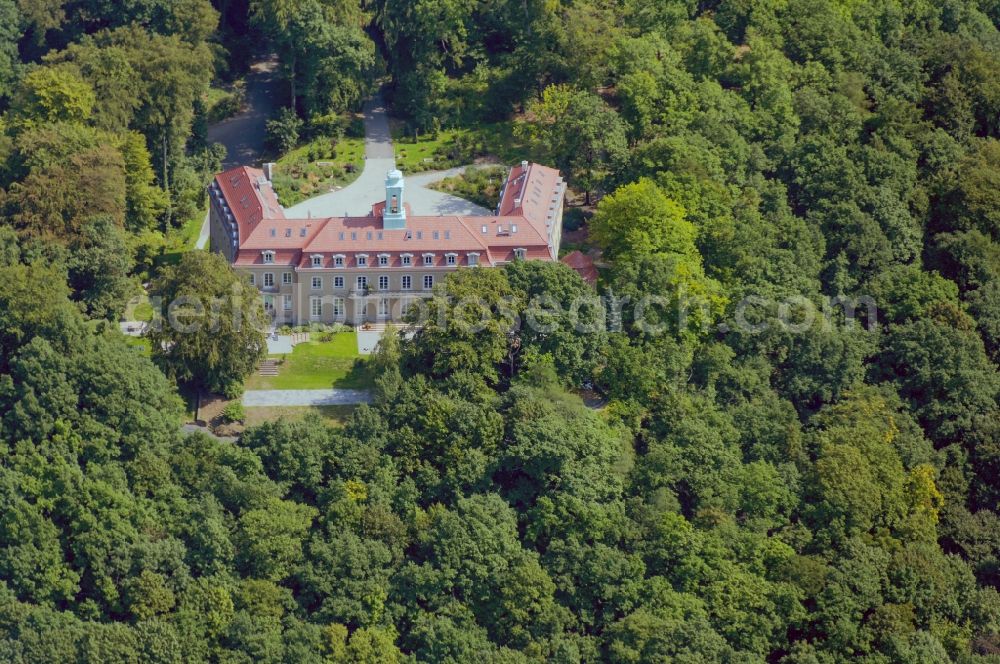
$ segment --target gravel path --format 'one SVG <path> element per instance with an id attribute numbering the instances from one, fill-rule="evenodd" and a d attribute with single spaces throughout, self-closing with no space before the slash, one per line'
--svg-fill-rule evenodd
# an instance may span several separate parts
<path id="1" fill-rule="evenodd" d="M 339 405 L 352 405 L 371 402 L 371 396 L 368 390 L 336 389 L 305 389 L 301 390 L 249 390 L 244 393 L 242 404 L 246 407 L 314 406 Z"/>
<path id="2" fill-rule="evenodd" d="M 276 57 L 272 56 L 267 59 L 254 63 L 246 79 L 246 101 L 244 109 L 238 114 L 210 126 L 207 135 L 208 141 L 221 143 L 227 148 L 227 155 L 223 163 L 224 168 L 242 165 L 256 165 L 260 160 L 263 152 L 266 136 L 266 122 L 280 105 L 279 94 L 281 86 L 277 72 L 278 62 Z"/>
<path id="3" fill-rule="evenodd" d="M 279 98 L 280 82 L 277 74 L 278 62 L 274 55 L 266 59 L 253 64 L 246 80 L 246 100 L 244 109 L 238 114 L 210 126 L 207 133 L 208 143 L 223 143 L 228 153 L 223 163 L 224 168 L 242 165 L 255 165 L 261 160 L 266 138 L 266 123 L 280 104 Z M 197 249 L 205 249 L 208 245 L 210 234 L 209 216 L 207 212 L 195 245 Z"/>

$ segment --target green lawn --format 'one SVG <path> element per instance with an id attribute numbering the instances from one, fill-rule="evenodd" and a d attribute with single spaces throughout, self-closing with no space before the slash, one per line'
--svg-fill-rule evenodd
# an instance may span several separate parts
<path id="1" fill-rule="evenodd" d="M 314 406 L 292 407 L 250 407 L 245 409 L 246 417 L 244 424 L 248 427 L 283 418 L 290 420 L 299 420 L 311 413 L 317 414 L 327 423 L 336 426 L 342 426 L 357 406 L 347 405 L 345 406 Z"/>
<path id="2" fill-rule="evenodd" d="M 206 201 L 206 207 L 200 210 L 188 219 L 179 227 L 170 229 L 165 236 L 163 253 L 155 259 L 154 275 L 159 267 L 165 265 L 172 265 L 178 263 L 185 252 L 195 250 L 198 237 L 206 215 L 208 211 Z"/>
<path id="3" fill-rule="evenodd" d="M 273 184 L 282 206 L 289 207 L 308 198 L 325 193 L 336 187 L 343 187 L 357 179 L 364 167 L 364 138 L 345 137 L 333 144 L 330 139 L 320 138 L 297 148 L 278 159 L 274 173 Z"/>
<path id="4" fill-rule="evenodd" d="M 370 387 L 372 383 L 366 360 L 358 355 L 356 332 L 337 333 L 331 342 L 312 341 L 295 346 L 292 353 L 284 357 L 277 376 L 262 376 L 256 373 L 246 381 L 246 390 L 275 389 L 308 389 L 339 388 L 362 389 Z"/>

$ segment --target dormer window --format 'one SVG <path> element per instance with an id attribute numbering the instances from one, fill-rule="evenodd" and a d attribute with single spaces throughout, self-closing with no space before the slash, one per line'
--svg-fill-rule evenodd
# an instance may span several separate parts
<path id="1" fill-rule="evenodd" d="M 307 229 L 306 227 L 302 227 L 300 230 L 300 237 L 306 237 L 307 233 Z"/>
<path id="2" fill-rule="evenodd" d="M 453 266 L 457 264 L 457 254 L 453 253 L 445 253 L 446 261 L 446 265 Z"/>
<path id="3" fill-rule="evenodd" d="M 422 231 L 418 230 L 416 234 L 416 239 L 418 239 L 419 240 L 423 238 L 423 234 Z"/>
<path id="4" fill-rule="evenodd" d="M 284 234 L 286 238 L 290 238 L 292 234 L 291 228 L 286 228 L 285 230 L 285 234 Z"/>
<path id="5" fill-rule="evenodd" d="M 389 265 L 390 254 L 383 253 L 378 255 L 378 264 L 383 267 Z"/>
<path id="6" fill-rule="evenodd" d="M 423 265 L 428 266 L 432 266 L 434 262 L 434 253 L 424 253 L 423 256 Z"/>
<path id="7" fill-rule="evenodd" d="M 342 231 L 338 233 L 338 238 L 340 241 L 344 241 L 345 239 L 345 233 Z"/>
<path id="8" fill-rule="evenodd" d="M 482 225 L 481 230 L 482 234 L 487 234 L 488 230 L 488 228 L 486 224 Z"/>
<path id="9" fill-rule="evenodd" d="M 366 267 L 367 263 L 368 255 L 366 254 L 356 254 L 356 262 L 358 267 Z"/>
<path id="10" fill-rule="evenodd" d="M 450 238 L 450 230 L 445 230 L 444 232 L 444 236 L 445 240 L 449 240 Z"/>
<path id="11" fill-rule="evenodd" d="M 475 266 L 479 264 L 479 253 L 473 252 L 467 253 L 467 261 L 469 266 Z"/>
<path id="12" fill-rule="evenodd" d="M 273 227 L 269 229 L 269 233 L 270 237 L 276 237 L 277 233 L 277 232 L 276 228 L 273 228 Z"/>
<path id="13" fill-rule="evenodd" d="M 271 264 L 274 262 L 275 252 L 270 250 L 266 250 L 262 252 L 262 257 L 263 263 L 267 264 Z"/>
<path id="14" fill-rule="evenodd" d="M 438 240 L 439 238 L 439 231 L 435 230 L 432 233 L 432 237 L 434 240 Z"/>
<path id="15" fill-rule="evenodd" d="M 342 254 L 335 254 L 334 257 L 334 267 L 343 268 L 345 264 L 345 256 Z"/>
<path id="16" fill-rule="evenodd" d="M 522 260 L 526 258 L 526 249 L 522 248 L 516 248 L 513 253 L 515 259 Z"/>
<path id="17" fill-rule="evenodd" d="M 318 254 L 313 254 L 311 257 L 311 266 L 315 268 L 322 267 L 322 255 Z"/>
<path id="18" fill-rule="evenodd" d="M 512 234 L 517 233 L 517 226 L 516 224 L 512 224 L 511 227 L 511 232 Z"/>

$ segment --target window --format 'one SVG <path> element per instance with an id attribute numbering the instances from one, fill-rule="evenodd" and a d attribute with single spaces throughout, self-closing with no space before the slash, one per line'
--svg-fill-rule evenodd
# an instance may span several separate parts
<path id="1" fill-rule="evenodd" d="M 401 290 L 412 290 L 412 279 L 410 275 L 403 275 L 401 278 Z"/>
<path id="2" fill-rule="evenodd" d="M 367 254 L 356 254 L 357 267 L 367 267 Z"/>
<path id="3" fill-rule="evenodd" d="M 311 258 L 311 266 L 317 268 L 322 266 L 322 255 L 313 255 Z"/>
<path id="4" fill-rule="evenodd" d="M 517 233 L 517 226 L 516 224 L 512 224 L 511 227 L 511 233 Z"/>
<path id="5" fill-rule="evenodd" d="M 312 290 L 322 290 L 322 278 L 317 276 L 313 276 L 311 282 L 311 286 Z"/>
<path id="6" fill-rule="evenodd" d="M 377 239 L 381 241 L 382 239 L 383 241 L 383 233 L 382 231 L 378 231 L 377 234 Z"/>
<path id="7" fill-rule="evenodd" d="M 366 238 L 369 242 L 370 241 L 373 239 L 373 233 L 370 231 L 369 230 L 366 234 Z"/>
<path id="8" fill-rule="evenodd" d="M 313 296 L 315 297 L 310 297 L 310 317 L 313 319 L 317 319 L 321 318 L 322 314 L 322 298 Z"/>
<path id="9" fill-rule="evenodd" d="M 450 230 L 445 230 L 444 234 L 444 238 L 447 240 L 451 239 L 450 238 Z"/>
<path id="10" fill-rule="evenodd" d="M 433 275 L 423 275 L 423 290 L 431 290 L 433 287 L 434 279 Z"/>
<path id="11" fill-rule="evenodd" d="M 270 237 L 276 237 L 277 233 L 276 228 L 273 228 L 273 227 L 269 229 L 269 233 Z"/>
<path id="12" fill-rule="evenodd" d="M 385 291 L 389 290 L 389 279 L 388 275 L 380 275 L 378 279 L 378 286 L 380 291 Z"/>
<path id="13" fill-rule="evenodd" d="M 412 263 L 412 254 L 401 254 L 401 262 L 403 266 L 410 266 Z"/>
<path id="14" fill-rule="evenodd" d="M 344 276 L 334 276 L 334 289 L 344 289 Z"/>
<path id="15" fill-rule="evenodd" d="M 345 240 L 345 233 L 342 231 L 338 233 L 338 239 L 341 241 Z"/>
<path id="16" fill-rule="evenodd" d="M 380 254 L 378 258 L 378 262 L 379 266 L 389 266 L 389 254 Z"/>
<path id="17" fill-rule="evenodd" d="M 265 288 L 270 288 L 274 286 L 274 273 L 264 273 L 263 278 L 263 284 Z"/>
<path id="18" fill-rule="evenodd" d="M 386 318 L 389 314 L 389 298 L 380 298 L 378 302 L 377 316 L 381 318 Z"/>
<path id="19" fill-rule="evenodd" d="M 333 314 L 335 318 L 343 318 L 345 314 L 344 302 L 344 298 L 333 298 Z"/>
<path id="20" fill-rule="evenodd" d="M 282 272 L 282 283 L 286 285 L 292 284 L 293 280 L 293 276 L 291 272 Z"/>
<path id="21" fill-rule="evenodd" d="M 274 261 L 274 255 L 275 255 L 273 251 L 264 251 L 262 253 L 263 259 L 263 263 L 268 264 L 272 264 Z"/>
<path id="22" fill-rule="evenodd" d="M 400 313 L 401 317 L 406 317 L 410 311 L 411 302 L 409 298 L 406 298 L 400 301 Z"/>
<path id="23" fill-rule="evenodd" d="M 287 311 L 292 309 L 292 295 L 283 295 L 283 309 Z"/>
<path id="24" fill-rule="evenodd" d="M 412 231 L 413 230 L 406 230 L 405 237 L 406 240 L 412 239 L 413 236 Z"/>
<path id="25" fill-rule="evenodd" d="M 255 276 L 252 272 L 249 275 L 249 282 L 251 286 L 255 285 Z"/>
<path id="26" fill-rule="evenodd" d="M 368 280 L 366 276 L 358 276 L 356 284 L 357 284 L 357 290 L 360 291 L 366 290 L 368 286 Z"/>
<path id="27" fill-rule="evenodd" d="M 334 266 L 340 268 L 344 267 L 344 262 L 345 256 L 340 254 L 334 256 Z"/>
<path id="28" fill-rule="evenodd" d="M 290 238 L 292 234 L 291 228 L 286 228 L 285 231 L 284 235 L 286 238 Z"/>
<path id="29" fill-rule="evenodd" d="M 432 237 L 434 240 L 438 240 L 439 238 L 439 231 L 435 230 L 432 233 Z"/>
<path id="30" fill-rule="evenodd" d="M 478 265 L 479 253 L 469 253 L 467 255 L 468 265 L 473 266 Z"/>
<path id="31" fill-rule="evenodd" d="M 423 234 L 422 231 L 418 230 L 416 233 L 416 239 L 420 240 L 421 239 L 423 238 Z"/>
<path id="32" fill-rule="evenodd" d="M 433 264 L 434 254 L 423 254 L 423 265 L 428 266 L 432 266 Z"/>
<path id="33" fill-rule="evenodd" d="M 488 228 L 486 224 L 482 225 L 481 230 L 482 234 L 487 234 L 488 230 Z"/>
<path id="34" fill-rule="evenodd" d="M 526 259 L 526 250 L 523 248 L 514 249 L 514 255 L 515 259 Z"/>
<path id="35" fill-rule="evenodd" d="M 353 231 L 351 233 L 351 239 L 352 241 L 357 240 L 357 233 Z"/>
<path id="36" fill-rule="evenodd" d="M 456 260 L 458 255 L 451 253 L 446 254 L 446 261 L 447 265 L 454 266 L 457 262 Z"/>

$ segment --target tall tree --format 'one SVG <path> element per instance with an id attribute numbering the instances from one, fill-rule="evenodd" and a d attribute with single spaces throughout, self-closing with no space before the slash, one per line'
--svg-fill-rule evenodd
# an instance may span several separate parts
<path id="1" fill-rule="evenodd" d="M 259 293 L 219 255 L 205 252 L 192 252 L 184 255 L 179 264 L 165 268 L 150 290 L 162 301 L 161 317 L 146 332 L 153 346 L 153 357 L 169 375 L 196 388 L 221 392 L 238 386 L 254 371 L 266 352 L 264 330 L 267 323 Z"/>

